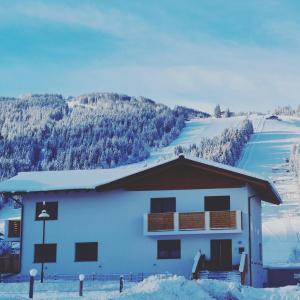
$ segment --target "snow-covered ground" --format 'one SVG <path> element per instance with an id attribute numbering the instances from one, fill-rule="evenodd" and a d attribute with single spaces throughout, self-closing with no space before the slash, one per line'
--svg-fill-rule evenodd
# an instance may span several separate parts
<path id="1" fill-rule="evenodd" d="M 78 282 L 72 281 L 66 281 L 46 282 L 42 284 L 36 281 L 35 286 L 34 299 L 41 299 L 45 300 L 56 299 L 92 299 L 105 300 L 112 299 L 135 300 L 159 299 L 170 300 L 178 299 L 183 300 L 194 300 L 228 299 L 251 300 L 274 299 L 272 300 L 283 299 L 290 300 L 295 299 L 300 299 L 300 288 L 297 286 L 291 286 L 280 288 L 275 288 L 259 289 L 243 286 L 236 283 L 219 281 L 210 279 L 195 281 L 187 280 L 183 277 L 175 276 L 167 278 L 161 278 L 158 276 L 152 276 L 139 283 L 133 283 L 125 282 L 123 293 L 119 293 L 119 287 L 118 282 L 112 282 L 90 281 L 84 282 L 84 293 L 83 297 L 78 297 Z M 6 300 L 15 299 L 28 299 L 28 283 L 4 283 L 0 284 L 0 299 Z"/>

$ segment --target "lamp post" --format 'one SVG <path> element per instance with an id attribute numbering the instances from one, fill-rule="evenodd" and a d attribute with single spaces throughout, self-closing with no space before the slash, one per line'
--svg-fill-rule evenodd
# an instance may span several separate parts
<path id="1" fill-rule="evenodd" d="M 39 218 L 43 220 L 43 226 L 42 243 L 42 251 L 41 255 L 42 261 L 41 275 L 41 279 L 40 282 L 43 283 L 44 277 L 44 254 L 45 236 L 45 221 L 51 216 L 47 213 L 46 209 L 46 205 L 44 200 L 43 203 L 43 207 L 42 212 L 38 215 L 38 219 Z"/>
<path id="2" fill-rule="evenodd" d="M 29 273 L 30 273 L 30 279 L 29 294 L 29 298 L 32 299 L 33 297 L 34 280 L 34 278 L 37 274 L 37 270 L 35 269 L 31 269 Z"/>

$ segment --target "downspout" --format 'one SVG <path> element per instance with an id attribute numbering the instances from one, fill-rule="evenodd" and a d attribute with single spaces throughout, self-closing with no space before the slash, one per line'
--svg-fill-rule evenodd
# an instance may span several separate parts
<path id="1" fill-rule="evenodd" d="M 251 198 L 255 198 L 257 196 L 253 195 L 248 197 L 248 222 L 249 240 L 249 268 L 250 282 L 250 286 L 252 286 L 252 255 L 251 238 Z"/>
<path id="2" fill-rule="evenodd" d="M 21 272 L 22 256 L 23 237 L 23 221 L 24 207 L 23 203 L 19 200 L 14 198 L 11 193 L 4 193 L 3 192 L 2 197 L 7 197 L 9 198 L 21 206 L 21 227 L 20 244 L 20 249 L 19 266 L 18 273 L 20 273 Z"/>

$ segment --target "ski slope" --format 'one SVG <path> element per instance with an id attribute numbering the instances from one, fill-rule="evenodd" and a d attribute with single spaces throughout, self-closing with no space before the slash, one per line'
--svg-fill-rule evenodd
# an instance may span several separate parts
<path id="1" fill-rule="evenodd" d="M 195 143 L 195 144 L 199 143 L 201 138 L 208 137 L 213 137 L 221 134 L 226 128 L 230 128 L 237 127 L 246 117 L 235 117 L 233 118 L 217 118 L 197 119 L 193 119 L 186 122 L 186 125 L 181 132 L 178 138 L 173 141 L 169 146 L 153 150 L 150 154 L 150 157 L 145 162 L 150 164 L 158 161 L 164 159 L 168 159 L 174 156 L 174 151 L 175 147 L 180 145 L 184 146 L 188 146 Z"/>
<path id="2" fill-rule="evenodd" d="M 300 249 L 300 190 L 298 180 L 293 173 L 289 172 L 287 160 L 289 158 L 292 145 L 296 143 L 300 143 L 300 119 L 289 117 L 281 117 L 282 121 L 268 120 L 262 117 L 257 117 L 253 119 L 255 126 L 255 132 L 244 149 L 242 156 L 237 166 L 244 169 L 269 177 L 273 180 L 279 192 L 283 199 L 283 204 L 278 206 L 267 204 L 263 204 L 263 244 L 264 264 L 268 265 L 292 263 L 298 262 L 291 256 L 293 249 Z"/>

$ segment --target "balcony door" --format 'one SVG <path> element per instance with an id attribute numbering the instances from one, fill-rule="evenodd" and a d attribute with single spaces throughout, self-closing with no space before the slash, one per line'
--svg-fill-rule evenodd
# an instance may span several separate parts
<path id="1" fill-rule="evenodd" d="M 230 209 L 230 196 L 206 196 L 204 199 L 205 212 L 206 211 L 229 211 Z"/>
<path id="2" fill-rule="evenodd" d="M 228 239 L 223 239 L 225 240 L 212 240 L 210 241 L 211 247 L 211 268 L 212 270 L 221 271 L 228 271 L 232 270 L 232 240 Z"/>

